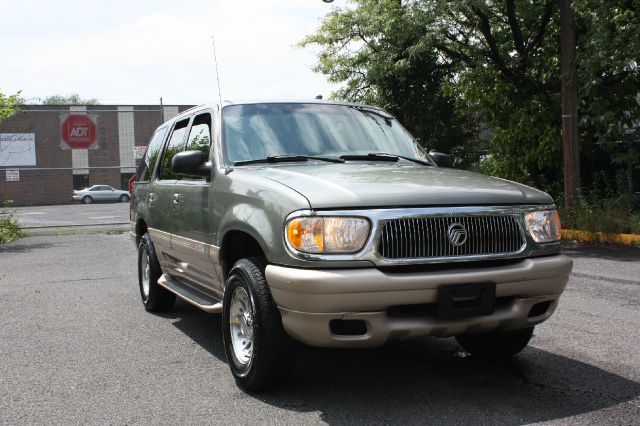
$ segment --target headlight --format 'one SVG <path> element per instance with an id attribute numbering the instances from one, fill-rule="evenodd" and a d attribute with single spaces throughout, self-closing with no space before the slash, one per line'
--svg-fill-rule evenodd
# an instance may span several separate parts
<path id="1" fill-rule="evenodd" d="M 544 211 L 534 211 L 526 213 L 524 217 L 527 228 L 534 241 L 538 243 L 543 243 L 559 241 L 561 238 L 561 225 L 559 216 L 557 210 L 546 210 Z"/>
<path id="2" fill-rule="evenodd" d="M 351 217 L 301 217 L 290 220 L 286 226 L 286 237 L 290 245 L 298 251 L 315 254 L 348 253 L 358 252 L 364 245 L 368 236 L 370 225 L 368 219 Z"/>

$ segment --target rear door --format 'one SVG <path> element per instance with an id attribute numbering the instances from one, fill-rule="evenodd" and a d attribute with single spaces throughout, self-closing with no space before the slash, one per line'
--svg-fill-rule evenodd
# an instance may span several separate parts
<path id="1" fill-rule="evenodd" d="M 211 239 L 209 201 L 211 182 L 211 177 L 191 176 L 185 176 L 176 181 L 173 187 L 173 222 L 175 226 L 172 238 L 172 251 L 180 265 L 180 269 L 176 270 L 177 276 L 180 280 L 200 291 L 215 297 L 220 297 L 218 281 L 210 256 L 212 250 Z M 197 150 L 202 151 L 207 159 L 211 159 L 212 124 L 213 111 L 206 111 L 195 115 L 189 130 L 185 147 L 185 151 Z"/>
<path id="2" fill-rule="evenodd" d="M 148 200 L 149 193 L 152 192 L 152 188 L 155 177 L 154 172 L 160 156 L 169 127 L 165 125 L 156 130 L 148 144 L 147 148 L 137 171 L 132 190 L 132 198 L 130 206 L 130 214 L 131 220 L 135 222 L 140 217 L 148 223 L 150 215 Z"/>
<path id="3" fill-rule="evenodd" d="M 174 156 L 184 149 L 185 138 L 190 119 L 186 118 L 178 121 L 172 126 L 169 137 L 156 168 L 155 179 L 148 192 L 146 202 L 149 208 L 148 221 L 148 230 L 155 247 L 158 260 L 164 271 L 172 275 L 179 266 L 172 251 L 171 240 L 171 235 L 175 230 L 173 214 L 174 205 L 173 188 L 178 178 L 171 170 L 171 162 Z"/>

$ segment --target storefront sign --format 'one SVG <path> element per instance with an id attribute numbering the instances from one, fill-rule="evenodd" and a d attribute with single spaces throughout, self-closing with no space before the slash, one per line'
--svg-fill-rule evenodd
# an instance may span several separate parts
<path id="1" fill-rule="evenodd" d="M 61 139 L 70 149 L 88 149 L 96 142 L 97 136 L 97 128 L 94 117 L 87 114 L 68 114 L 62 119 L 61 126 Z"/>

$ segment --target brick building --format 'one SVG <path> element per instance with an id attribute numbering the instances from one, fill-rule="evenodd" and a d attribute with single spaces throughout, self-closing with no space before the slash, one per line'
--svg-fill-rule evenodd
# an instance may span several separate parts
<path id="1" fill-rule="evenodd" d="M 135 173 L 137 163 L 136 154 L 140 155 L 158 125 L 190 107 L 185 105 L 145 105 L 127 106 L 105 105 L 72 106 L 24 105 L 17 114 L 0 124 L 0 202 L 13 199 L 13 206 L 68 204 L 73 190 L 97 184 L 109 185 L 115 188 L 126 189 L 129 178 Z M 80 115 L 88 117 L 80 117 L 93 128 L 88 133 L 81 122 L 75 126 L 63 125 L 70 116 L 76 117 Z M 77 145 L 68 141 L 70 137 L 83 143 Z M 88 148 L 76 149 L 70 147 L 89 144 Z"/>

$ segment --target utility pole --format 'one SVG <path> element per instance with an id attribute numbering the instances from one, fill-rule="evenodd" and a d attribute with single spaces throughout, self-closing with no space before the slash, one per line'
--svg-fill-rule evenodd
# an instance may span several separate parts
<path id="1" fill-rule="evenodd" d="M 561 55 L 560 62 L 562 105 L 562 126 L 564 169 L 564 192 L 566 204 L 570 211 L 575 209 L 580 183 L 580 165 L 578 135 L 578 108 L 577 89 L 574 84 L 575 72 L 576 39 L 575 34 L 575 18 L 570 0 L 560 0 L 560 33 Z"/>

